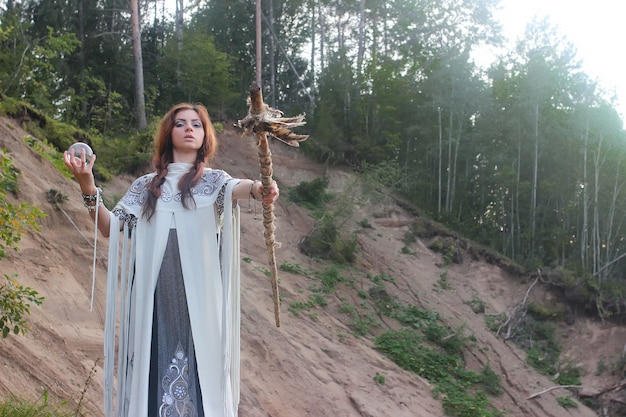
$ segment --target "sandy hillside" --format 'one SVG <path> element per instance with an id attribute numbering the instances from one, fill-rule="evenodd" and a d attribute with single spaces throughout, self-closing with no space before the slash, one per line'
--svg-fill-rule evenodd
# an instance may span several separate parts
<path id="1" fill-rule="evenodd" d="M 387 288 L 391 297 L 438 312 L 452 329 L 464 324 L 477 341 L 465 357 L 470 367 L 479 370 L 487 363 L 500 375 L 505 394 L 490 401 L 509 416 L 530 417 L 593 416 L 597 415 L 581 404 L 576 408 L 564 409 L 555 400 L 570 393 L 560 388 L 529 401 L 526 397 L 555 384 L 526 365 L 524 353 L 486 329 L 484 314 L 475 314 L 466 303 L 477 295 L 486 303 L 486 314 L 508 311 L 522 299 L 530 284 L 530 277 L 512 277 L 494 265 L 466 256 L 463 263 L 444 267 L 441 256 L 428 249 L 426 242 L 419 241 L 411 246 L 412 254 L 402 254 L 402 238 L 413 218 L 390 200 L 379 200 L 377 204 L 355 206 L 354 224 L 365 218 L 373 225 L 358 234 L 359 254 L 350 286 L 341 284 L 336 292 L 327 296 L 328 305 L 295 315 L 287 309 L 294 301 L 307 301 L 313 280 L 310 276 L 280 272 L 280 288 L 283 301 L 281 328 L 275 328 L 270 286 L 266 276 L 267 262 L 258 207 L 242 204 L 242 386 L 240 417 L 362 417 L 443 416 L 440 400 L 434 399 L 430 383 L 399 368 L 374 348 L 373 337 L 356 337 L 349 326 L 350 318 L 339 309 L 346 301 L 356 305 L 364 301 L 356 296 L 355 287 L 367 291 L 372 282 L 364 276 L 386 274 L 394 280 Z M 8 149 L 21 173 L 19 199 L 36 204 L 49 215 L 41 221 L 41 232 L 28 233 L 19 244 L 20 250 L 0 262 L 1 275 L 18 274 L 21 283 L 35 288 L 47 298 L 41 307 L 34 308 L 30 319 L 32 330 L 27 335 L 0 340 L 0 393 L 38 399 L 44 387 L 53 398 L 64 398 L 73 410 L 79 406 L 86 416 L 102 416 L 102 348 L 106 239 L 100 238 L 94 310 L 90 311 L 93 226 L 82 204 L 77 184 L 59 174 L 49 162 L 38 156 L 21 140 L 26 134 L 12 120 L 0 119 L 0 147 Z M 289 263 L 305 270 L 320 270 L 328 267 L 301 254 L 298 243 L 311 231 L 313 220 L 304 209 L 287 202 L 287 188 L 328 174 L 332 191 L 350 193 L 350 174 L 311 163 L 298 151 L 273 142 L 275 178 L 281 183 L 283 198 L 276 206 L 277 239 L 282 245 L 277 252 L 277 264 Z M 600 376 L 596 371 L 600 357 L 608 363 L 619 356 L 626 341 L 625 328 L 580 319 L 559 331 L 568 358 L 588 370 L 583 382 L 591 387 L 604 388 L 618 382 L 608 369 Z M 229 130 L 220 137 L 220 148 L 214 165 L 237 177 L 257 177 L 258 165 L 254 143 Z M 117 178 L 109 184 L 102 184 L 107 196 L 119 198 L 131 179 Z M 46 201 L 46 193 L 53 188 L 69 196 L 59 211 Z M 445 271 L 448 285 L 444 291 L 436 285 Z M 385 376 L 385 384 L 375 382 L 376 374 Z M 394 325 L 382 318 L 382 327 Z"/>

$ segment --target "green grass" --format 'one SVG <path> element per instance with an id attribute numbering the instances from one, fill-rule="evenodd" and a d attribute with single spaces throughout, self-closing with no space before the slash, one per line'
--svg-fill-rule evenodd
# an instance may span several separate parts
<path id="1" fill-rule="evenodd" d="M 63 403 L 55 405 L 49 403 L 46 393 L 38 401 L 31 401 L 18 398 L 8 398 L 0 401 L 0 417 L 74 417 L 83 415 L 73 411 L 69 411 L 67 405 Z"/>

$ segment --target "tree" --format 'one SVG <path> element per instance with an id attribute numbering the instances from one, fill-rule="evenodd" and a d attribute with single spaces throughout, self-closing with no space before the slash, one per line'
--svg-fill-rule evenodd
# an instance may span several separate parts
<path id="1" fill-rule="evenodd" d="M 182 49 L 179 50 L 177 38 L 170 37 L 166 42 L 163 58 L 159 67 L 159 74 L 163 87 L 163 100 L 167 102 L 189 101 L 201 102 L 207 106 L 214 115 L 214 119 L 220 120 L 229 116 L 228 108 L 231 108 L 236 96 L 232 91 L 234 80 L 232 73 L 233 59 L 226 54 L 217 50 L 210 36 L 197 30 L 192 25 L 184 34 L 183 38 Z M 180 72 L 177 76 L 177 69 L 176 62 L 180 62 Z M 179 88 L 175 87 L 179 82 Z"/>
<path id="2" fill-rule="evenodd" d="M 53 27 L 45 27 L 43 32 L 40 27 L 36 32 L 36 37 L 29 36 L 34 27 L 27 23 L 26 10 L 16 7 L 6 12 L 0 21 L 3 29 L 0 33 L 0 41 L 3 46 L 0 56 L 1 65 L 0 72 L 0 92 L 13 97 L 26 98 L 39 109 L 54 115 L 59 115 L 56 104 L 66 101 L 71 94 L 71 90 L 65 88 L 63 68 L 64 59 L 76 49 L 79 43 L 73 33 L 64 33 L 55 31 Z"/>

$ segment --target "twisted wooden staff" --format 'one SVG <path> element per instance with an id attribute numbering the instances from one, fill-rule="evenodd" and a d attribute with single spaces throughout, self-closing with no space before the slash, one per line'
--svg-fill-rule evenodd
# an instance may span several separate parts
<path id="1" fill-rule="evenodd" d="M 253 83 L 250 88 L 250 95 L 248 100 L 249 111 L 245 118 L 238 121 L 237 126 L 244 129 L 244 134 L 253 132 L 255 136 L 260 165 L 261 180 L 263 187 L 263 195 L 267 195 L 272 182 L 273 172 L 271 154 L 268 142 L 268 134 L 292 147 L 298 147 L 300 142 L 307 139 L 309 135 L 298 135 L 291 132 L 290 128 L 304 125 L 304 114 L 293 117 L 284 117 L 281 111 L 270 107 L 264 103 L 262 94 L 259 84 Z M 280 245 L 275 241 L 274 209 L 273 204 L 262 203 L 263 211 L 264 236 L 268 254 L 268 258 L 271 271 L 271 282 L 276 326 L 280 328 L 280 304 L 278 287 L 277 268 L 275 257 L 275 248 Z"/>

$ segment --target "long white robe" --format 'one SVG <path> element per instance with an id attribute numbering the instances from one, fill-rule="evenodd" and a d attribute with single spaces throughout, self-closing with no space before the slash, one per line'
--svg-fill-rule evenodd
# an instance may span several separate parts
<path id="1" fill-rule="evenodd" d="M 147 185 L 155 174 L 150 174 L 137 179 L 113 211 L 111 224 L 107 292 L 107 314 L 105 328 L 105 417 L 148 417 L 148 396 L 154 293 L 170 229 L 173 225 L 177 232 L 184 283 L 195 350 L 198 376 L 202 393 L 202 403 L 206 417 L 236 417 L 239 400 L 240 300 L 239 208 L 232 200 L 232 190 L 238 182 L 220 170 L 205 169 L 201 180 L 193 189 L 195 205 L 188 209 L 183 208 L 177 182 L 192 165 L 181 163 L 173 163 L 168 166 L 168 172 L 153 218 L 148 222 L 140 215 Z M 113 392 L 116 321 L 120 320 L 118 339 L 117 372 L 117 403 L 113 413 Z M 223 219 L 217 212 L 216 199 L 225 185 Z M 130 231 L 127 220 L 134 216 L 137 224 Z M 124 237 L 120 240 L 120 222 L 124 223 Z"/>

